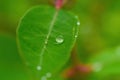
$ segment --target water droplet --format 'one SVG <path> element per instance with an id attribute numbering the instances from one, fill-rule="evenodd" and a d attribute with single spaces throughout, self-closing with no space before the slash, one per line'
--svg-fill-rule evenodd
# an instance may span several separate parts
<path id="1" fill-rule="evenodd" d="M 92 66 L 93 71 L 98 72 L 102 70 L 102 64 L 97 62 L 98 63 L 94 63 Z"/>
<path id="2" fill-rule="evenodd" d="M 48 79 L 44 76 L 40 79 L 42 80 L 46 80 Z"/>
<path id="3" fill-rule="evenodd" d="M 64 42 L 64 39 L 62 35 L 59 35 L 56 39 L 57 44 L 60 44 Z"/>
<path id="4" fill-rule="evenodd" d="M 45 41 L 45 45 L 46 44 L 49 42 Z"/>
<path id="5" fill-rule="evenodd" d="M 79 37 L 77 36 L 79 35 L 75 35 L 75 38 Z"/>
<path id="6" fill-rule="evenodd" d="M 79 20 L 77 23 L 78 27 L 80 24 Z"/>
<path id="7" fill-rule="evenodd" d="M 41 71 L 40 70 L 43 68 L 41 66 L 37 66 L 37 70 Z"/>
<path id="8" fill-rule="evenodd" d="M 49 78 L 53 75 L 51 73 L 47 73 L 46 76 L 48 78 Z"/>

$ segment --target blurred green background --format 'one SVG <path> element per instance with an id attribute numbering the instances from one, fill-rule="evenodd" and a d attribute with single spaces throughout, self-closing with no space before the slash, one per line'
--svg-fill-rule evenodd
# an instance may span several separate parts
<path id="1" fill-rule="evenodd" d="M 76 44 L 77 46 L 77 54 L 79 57 L 79 61 L 88 64 L 88 63 L 92 65 L 95 62 L 104 63 L 105 65 L 104 69 L 99 69 L 102 71 L 99 71 L 91 73 L 92 76 L 87 80 L 95 80 L 120 80 L 120 30 L 120 0 L 68 0 L 64 7 L 63 7 L 66 11 L 70 11 L 76 15 L 78 15 L 80 20 L 81 24 L 79 35 L 79 37 Z M 18 25 L 20 19 L 28 9 L 36 5 L 40 5 L 47 4 L 51 6 L 53 6 L 53 4 L 54 0 L 0 0 L 0 80 L 30 80 L 30 78 L 28 75 L 27 70 L 22 61 L 19 54 L 17 49 L 16 38 L 16 29 Z M 100 66 L 98 64 L 97 70 Z"/>

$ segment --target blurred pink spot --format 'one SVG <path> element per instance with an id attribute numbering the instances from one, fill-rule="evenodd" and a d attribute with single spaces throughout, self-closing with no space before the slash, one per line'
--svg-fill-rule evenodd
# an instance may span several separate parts
<path id="1" fill-rule="evenodd" d="M 56 9 L 60 9 L 62 7 L 63 1 L 64 0 L 56 0 L 55 5 L 56 5 Z"/>
<path id="2" fill-rule="evenodd" d="M 76 69 L 80 71 L 81 72 L 85 73 L 89 73 L 91 71 L 89 66 L 82 65 L 78 65 L 77 67 L 76 65 Z"/>

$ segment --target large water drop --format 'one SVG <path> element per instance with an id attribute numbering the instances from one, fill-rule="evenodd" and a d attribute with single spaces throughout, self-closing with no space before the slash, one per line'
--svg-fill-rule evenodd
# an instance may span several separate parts
<path id="1" fill-rule="evenodd" d="M 64 42 L 64 37 L 62 35 L 58 35 L 60 36 L 57 36 L 56 40 L 57 44 L 60 44 Z"/>

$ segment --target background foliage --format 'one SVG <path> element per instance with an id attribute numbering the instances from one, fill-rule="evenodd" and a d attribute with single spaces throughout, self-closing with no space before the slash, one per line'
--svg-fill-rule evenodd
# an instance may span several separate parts
<path id="1" fill-rule="evenodd" d="M 64 68 L 65 70 L 72 66 L 73 68 L 73 63 L 78 62 L 76 63 L 82 64 L 89 65 L 95 69 L 93 71 L 89 76 L 87 74 L 81 75 L 82 71 L 80 71 L 78 75 L 81 77 L 82 76 L 87 76 L 86 78 L 89 78 L 86 80 L 103 80 L 101 79 L 110 80 L 120 80 L 120 58 L 119 60 L 120 54 L 120 26 L 120 0 L 68 0 L 68 1 L 63 8 L 64 10 L 69 11 L 70 11 L 75 14 L 78 15 L 81 23 L 80 29 L 79 36 L 77 41 L 75 50 L 77 57 L 73 58 L 72 57 Z M 29 73 L 23 63 L 21 59 L 17 49 L 16 38 L 16 29 L 18 25 L 18 23 L 23 14 L 30 8 L 36 5 L 47 4 L 51 6 L 53 6 L 53 0 L 0 0 L 0 76 L 1 80 L 30 80 Z M 76 75 L 70 79 L 75 78 L 72 80 L 79 80 L 78 77 L 75 79 Z M 85 80 L 85 78 L 81 79 Z"/>

